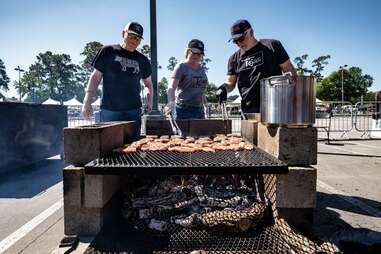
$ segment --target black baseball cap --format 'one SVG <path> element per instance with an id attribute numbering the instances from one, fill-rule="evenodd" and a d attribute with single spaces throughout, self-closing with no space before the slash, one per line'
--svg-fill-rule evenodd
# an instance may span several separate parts
<path id="1" fill-rule="evenodd" d="M 191 52 L 198 53 L 204 55 L 204 43 L 201 41 L 197 39 L 192 39 L 188 44 L 188 48 L 189 48 L 193 51 Z"/>
<path id="2" fill-rule="evenodd" d="M 139 38 L 143 39 L 143 28 L 139 23 L 135 22 L 130 22 L 125 26 L 124 31 L 126 31 L 130 34 L 134 34 L 138 36 Z"/>
<path id="3" fill-rule="evenodd" d="M 246 31 L 251 28 L 251 26 L 249 22 L 247 20 L 241 19 L 242 20 L 238 20 L 232 24 L 230 31 L 231 29 L 231 38 L 228 40 L 230 41 L 240 37 L 243 36 Z"/>

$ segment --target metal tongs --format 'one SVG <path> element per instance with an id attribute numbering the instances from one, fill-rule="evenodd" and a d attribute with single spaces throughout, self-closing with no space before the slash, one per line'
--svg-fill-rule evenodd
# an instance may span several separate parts
<path id="1" fill-rule="evenodd" d="M 226 103 L 227 102 L 223 101 L 221 103 L 220 101 L 221 113 L 223 122 L 225 131 L 225 134 L 229 133 L 228 132 L 227 127 L 229 118 L 228 120 L 228 114 L 226 108 Z"/>
<path id="2" fill-rule="evenodd" d="M 166 114 L 169 120 L 172 130 L 173 134 L 176 135 L 183 136 L 182 133 L 182 132 L 174 118 L 173 113 L 171 112 L 170 112 L 166 113 Z"/>

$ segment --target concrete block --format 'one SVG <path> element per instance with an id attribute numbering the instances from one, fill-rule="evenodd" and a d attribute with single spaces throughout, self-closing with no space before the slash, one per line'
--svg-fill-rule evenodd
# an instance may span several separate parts
<path id="1" fill-rule="evenodd" d="M 69 166 L 63 169 L 63 188 L 64 206 L 77 207 L 81 207 L 83 201 L 82 200 L 82 192 L 84 169 L 83 167 L 79 167 Z"/>
<path id="2" fill-rule="evenodd" d="M 294 127 L 272 126 L 267 126 L 259 122 L 258 129 L 258 147 L 262 149 L 283 161 L 290 166 L 300 166 L 317 165 L 317 129 L 314 127 Z"/>
<path id="3" fill-rule="evenodd" d="M 147 118 L 146 123 L 146 135 L 172 135 L 173 133 L 169 120 L 163 119 L 156 119 L 152 120 Z M 184 135 L 189 135 L 189 121 L 187 120 L 177 120 L 176 122 Z"/>
<path id="4" fill-rule="evenodd" d="M 85 208 L 68 206 L 64 206 L 64 234 L 68 235 L 89 236 L 98 234 L 104 224 L 104 208 Z"/>
<path id="5" fill-rule="evenodd" d="M 197 136 L 221 134 L 228 134 L 232 132 L 232 121 L 230 120 L 214 119 L 191 119 L 193 120 L 189 120 L 189 135 L 192 136 Z"/>
<path id="6" fill-rule="evenodd" d="M 241 136 L 247 141 L 255 145 L 257 145 L 258 131 L 258 122 L 254 120 L 242 120 L 241 123 Z"/>
<path id="7" fill-rule="evenodd" d="M 82 166 L 91 161 L 99 157 L 103 156 L 112 151 L 112 149 L 123 145 L 125 128 L 123 124 L 103 123 L 89 126 L 84 126 L 64 129 L 64 152 L 65 162 L 68 164 L 72 164 L 76 166 Z"/>
<path id="8" fill-rule="evenodd" d="M 267 197 L 275 206 L 274 208 L 315 208 L 316 204 L 316 192 L 317 170 L 313 167 L 289 167 L 289 174 L 269 175 L 264 175 L 265 192 Z"/>
<path id="9" fill-rule="evenodd" d="M 121 184 L 121 179 L 120 181 L 121 176 L 115 175 L 84 175 L 84 199 L 83 206 L 86 208 L 100 208 L 104 207 L 109 200 L 120 190 Z"/>

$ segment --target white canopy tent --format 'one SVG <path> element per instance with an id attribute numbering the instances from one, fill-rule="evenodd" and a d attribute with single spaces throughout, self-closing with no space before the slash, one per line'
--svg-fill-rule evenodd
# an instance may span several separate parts
<path id="1" fill-rule="evenodd" d="M 52 99 L 50 98 L 48 99 L 41 104 L 48 105 L 60 105 L 60 102 Z"/>
<path id="2" fill-rule="evenodd" d="M 241 97 L 240 96 L 236 98 L 232 103 L 233 104 L 240 104 L 241 102 Z"/>
<path id="3" fill-rule="evenodd" d="M 100 106 L 101 100 L 100 96 L 98 99 L 94 101 L 91 105 L 94 106 Z"/>
<path id="4" fill-rule="evenodd" d="M 66 106 L 82 106 L 82 103 L 77 100 L 76 98 L 73 98 L 69 100 L 64 102 L 63 104 Z"/>

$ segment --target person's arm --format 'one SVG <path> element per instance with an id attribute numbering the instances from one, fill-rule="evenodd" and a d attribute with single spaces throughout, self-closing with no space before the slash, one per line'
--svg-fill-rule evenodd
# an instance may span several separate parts
<path id="1" fill-rule="evenodd" d="M 167 96 L 168 102 L 164 109 L 166 113 L 168 113 L 174 110 L 175 100 L 175 90 L 177 89 L 179 82 L 179 80 L 175 78 L 173 78 L 172 81 L 167 90 Z"/>
<path id="2" fill-rule="evenodd" d="M 91 104 L 91 100 L 101 81 L 103 77 L 103 73 L 96 69 L 95 68 L 93 72 L 90 76 L 87 87 L 86 92 L 85 98 L 84 98 L 82 110 L 82 114 L 85 118 L 89 118 L 92 115 L 93 111 Z"/>
<path id="3" fill-rule="evenodd" d="M 148 78 L 143 79 L 143 82 L 145 86 L 148 90 L 147 97 L 147 113 L 150 113 L 152 109 L 153 101 L 153 86 L 151 78 L 151 76 L 147 77 Z"/>
<path id="4" fill-rule="evenodd" d="M 237 80 L 237 76 L 235 75 L 227 75 L 224 83 L 224 87 L 226 88 L 227 92 L 231 92 L 235 88 Z"/>
<path id="5" fill-rule="evenodd" d="M 293 78 L 295 78 L 297 75 L 296 71 L 293 65 L 290 60 L 285 61 L 284 63 L 280 64 L 281 69 L 283 73 L 291 72 L 289 73 L 291 73 Z"/>

